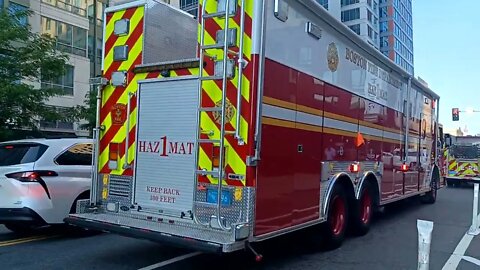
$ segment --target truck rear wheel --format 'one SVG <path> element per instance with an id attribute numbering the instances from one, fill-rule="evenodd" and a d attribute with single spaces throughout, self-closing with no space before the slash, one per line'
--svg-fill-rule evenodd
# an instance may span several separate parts
<path id="1" fill-rule="evenodd" d="M 345 238 L 348 221 L 348 201 L 344 190 L 341 185 L 335 185 L 332 191 L 331 197 L 329 203 L 328 210 L 328 214 L 327 221 L 325 225 L 325 239 L 326 243 L 329 248 L 337 248 L 341 245 Z"/>
<path id="2" fill-rule="evenodd" d="M 356 235 L 364 235 L 368 233 L 372 221 L 374 204 L 374 199 L 371 186 L 367 181 L 362 188 L 359 199 L 355 205 L 356 207 L 353 212 L 352 222 L 353 230 Z"/>

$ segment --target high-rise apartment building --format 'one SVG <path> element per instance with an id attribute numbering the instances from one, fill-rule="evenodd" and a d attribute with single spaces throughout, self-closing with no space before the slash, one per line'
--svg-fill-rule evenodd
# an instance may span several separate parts
<path id="1" fill-rule="evenodd" d="M 413 41 L 412 4 L 412 0 L 380 0 L 380 50 L 397 64 L 402 67 L 411 74 L 414 74 Z"/>
<path id="2" fill-rule="evenodd" d="M 85 97 L 90 88 L 89 79 L 101 74 L 101 65 L 103 30 L 103 14 L 107 0 L 0 0 L 0 8 L 5 8 L 12 11 L 29 9 L 33 11 L 32 16 L 24 20 L 31 25 L 33 32 L 48 34 L 57 39 L 57 48 L 66 53 L 69 57 L 65 75 L 53 81 L 42 81 L 41 84 L 63 89 L 63 94 L 49 100 L 48 104 L 55 107 L 60 111 L 79 105 L 84 104 Z M 58 122 L 40 121 L 40 129 L 46 133 L 62 135 L 88 135 L 88 131 L 80 129 L 80 123 L 57 121 Z"/>
<path id="3" fill-rule="evenodd" d="M 378 49 L 380 48 L 379 21 L 379 0 L 315 0 L 326 9 L 334 16 L 341 21 L 371 45 Z"/>
<path id="4" fill-rule="evenodd" d="M 317 2 L 329 11 L 332 15 L 336 17 L 365 40 L 378 49 L 389 58 L 408 72 L 414 74 L 413 59 L 413 41 L 412 18 L 412 0 L 317 0 Z"/>

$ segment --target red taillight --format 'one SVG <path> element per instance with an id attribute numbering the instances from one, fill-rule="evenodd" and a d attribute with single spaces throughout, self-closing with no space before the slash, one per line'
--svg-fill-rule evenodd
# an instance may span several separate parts
<path id="1" fill-rule="evenodd" d="M 109 146 L 109 160 L 108 165 L 109 169 L 113 170 L 117 170 L 118 168 L 118 164 L 119 154 L 120 144 L 118 143 L 110 143 Z"/>
<path id="2" fill-rule="evenodd" d="M 15 147 L 10 145 L 9 146 L 5 146 L 5 149 L 12 149 Z"/>
<path id="3" fill-rule="evenodd" d="M 220 164 L 220 146 L 216 145 L 213 146 L 212 157 L 212 167 L 215 168 L 219 168 Z M 223 160 L 225 161 L 226 160 L 225 156 L 226 150 L 226 146 L 223 151 Z M 224 166 L 225 166 L 225 162 L 224 162 Z"/>
<path id="4" fill-rule="evenodd" d="M 350 168 L 350 172 L 355 173 L 359 172 L 360 170 L 360 165 L 357 163 L 353 163 L 352 165 L 351 163 L 349 170 Z"/>
<path id="5" fill-rule="evenodd" d="M 409 170 L 409 166 L 407 164 L 403 163 L 401 166 L 401 171 L 405 172 Z"/>
<path id="6" fill-rule="evenodd" d="M 22 182 L 36 182 L 40 181 L 42 176 L 46 176 L 50 177 L 59 175 L 56 172 L 52 171 L 28 171 L 26 172 L 21 172 L 6 174 L 5 176 L 8 178 L 15 179 Z"/>
<path id="7" fill-rule="evenodd" d="M 109 160 L 116 161 L 117 161 L 119 153 L 119 144 L 117 143 L 110 143 L 109 146 Z"/>

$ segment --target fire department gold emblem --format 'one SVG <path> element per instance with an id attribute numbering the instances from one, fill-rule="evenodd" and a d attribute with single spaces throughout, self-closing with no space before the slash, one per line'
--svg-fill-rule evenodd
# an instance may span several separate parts
<path id="1" fill-rule="evenodd" d="M 111 114 L 112 124 L 115 125 L 123 125 L 127 118 L 126 105 L 124 104 L 117 103 L 112 107 Z"/>
<path id="2" fill-rule="evenodd" d="M 232 119 L 235 113 L 235 109 L 233 105 L 227 100 L 226 102 L 225 111 L 225 123 L 229 123 Z M 214 111 L 213 113 L 213 117 L 216 123 L 221 124 L 221 111 Z M 222 106 L 222 102 L 221 100 L 217 102 L 216 102 L 215 106 L 217 107 L 221 107 Z"/>
<path id="3" fill-rule="evenodd" d="M 332 42 L 328 46 L 327 56 L 328 68 L 333 72 L 335 72 L 337 70 L 339 62 L 339 57 L 338 50 L 336 44 Z"/>

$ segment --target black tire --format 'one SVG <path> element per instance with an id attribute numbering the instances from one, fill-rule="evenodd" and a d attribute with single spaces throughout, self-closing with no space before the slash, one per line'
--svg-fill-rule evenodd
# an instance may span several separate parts
<path id="1" fill-rule="evenodd" d="M 352 220 L 351 218 L 352 226 L 352 230 L 355 235 L 362 236 L 368 233 L 370 229 L 371 223 L 372 221 L 375 204 L 373 188 L 371 187 L 370 183 L 366 182 L 362 188 L 359 200 L 355 201 L 355 207 L 352 212 Z"/>
<path id="2" fill-rule="evenodd" d="M 13 223 L 6 223 L 8 224 L 4 224 L 6 228 L 18 234 L 27 234 L 32 232 L 32 231 L 37 227 L 31 224 Z"/>
<path id="3" fill-rule="evenodd" d="M 437 180 L 435 177 L 431 182 L 431 191 L 428 192 L 423 196 L 421 198 L 422 203 L 429 204 L 433 204 L 436 202 L 438 187 Z"/>
<path id="4" fill-rule="evenodd" d="M 334 249 L 340 247 L 343 242 L 345 238 L 348 225 L 349 212 L 348 203 L 347 197 L 344 190 L 341 185 L 335 185 L 332 191 L 331 196 L 329 200 L 327 221 L 324 225 L 324 238 L 326 247 L 330 249 Z"/>
<path id="5" fill-rule="evenodd" d="M 450 187 L 454 187 L 454 185 L 452 181 L 448 180 L 446 180 L 447 186 Z"/>

